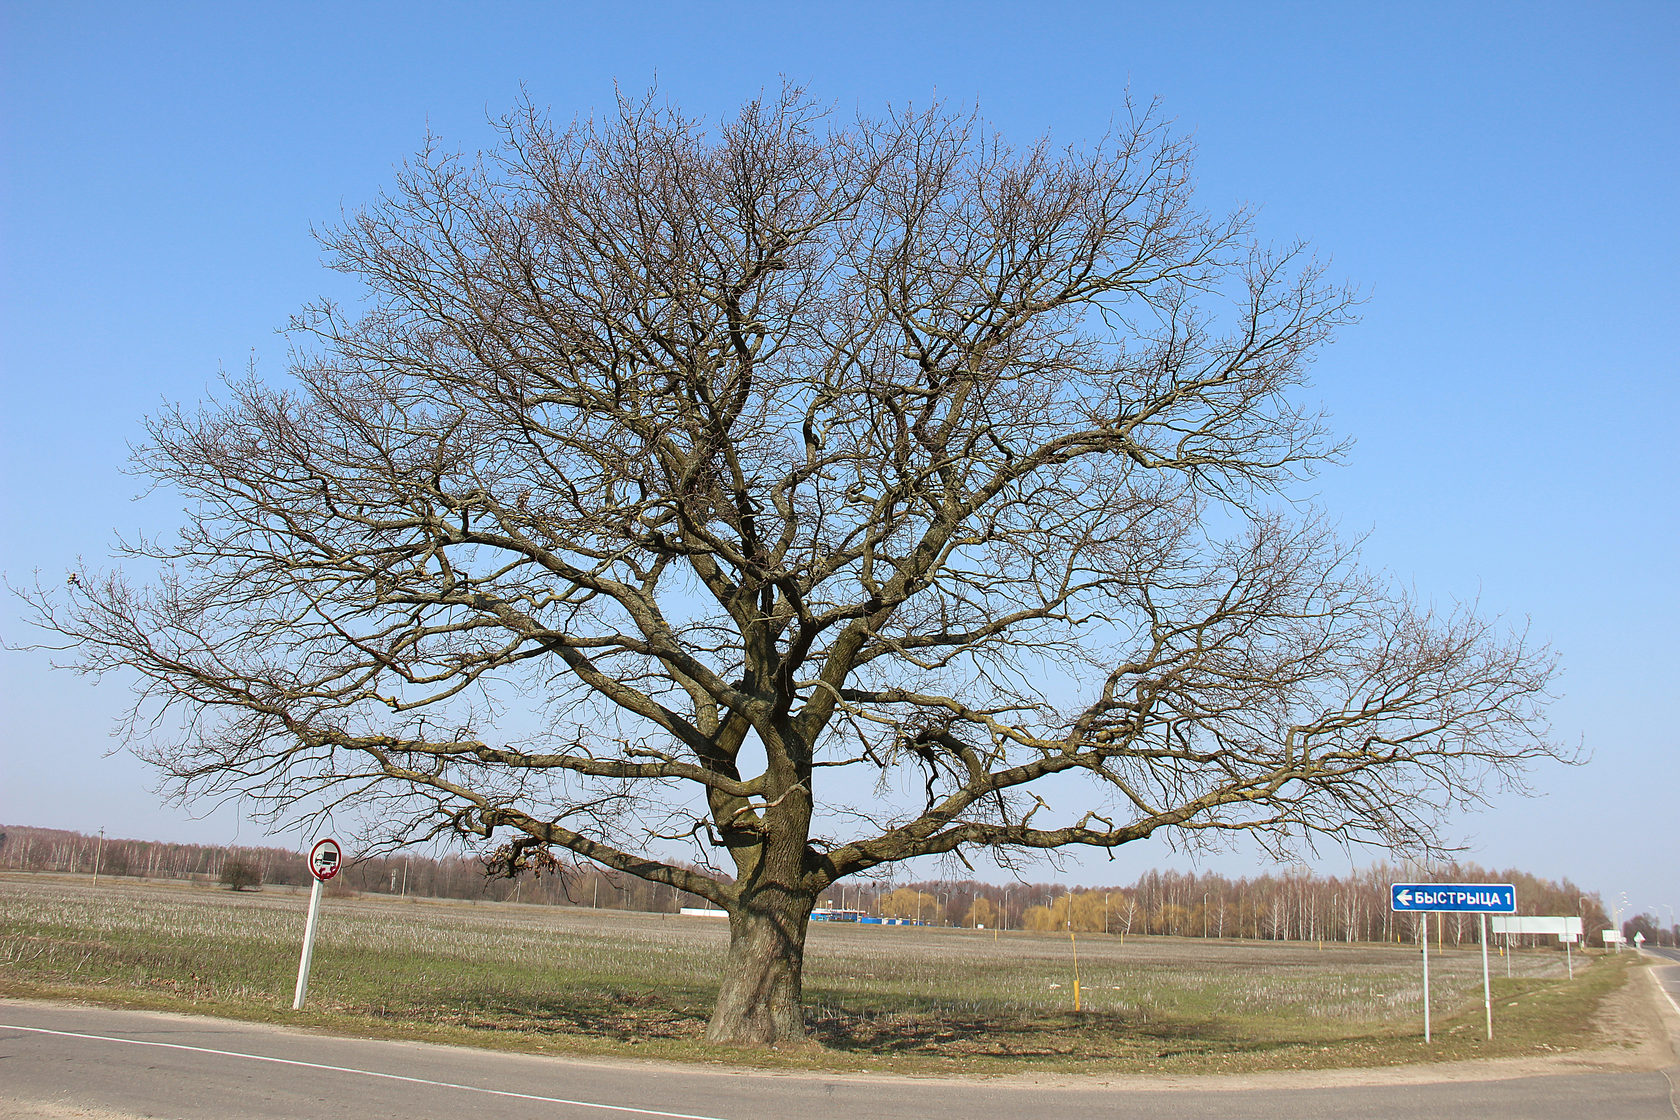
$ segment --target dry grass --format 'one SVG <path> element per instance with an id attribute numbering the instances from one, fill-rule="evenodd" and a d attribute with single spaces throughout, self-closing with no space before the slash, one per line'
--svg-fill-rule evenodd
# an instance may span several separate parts
<path id="1" fill-rule="evenodd" d="M 1599 997 L 1622 978 L 1620 966 L 1606 961 L 1565 984 L 1562 956 L 1541 950 L 1516 955 L 1510 981 L 1496 957 L 1499 1042 L 1481 1039 L 1480 957 L 1473 947 L 1432 954 L 1432 991 L 1438 1043 L 1427 1049 L 1421 1041 L 1421 981 L 1417 948 L 1087 937 L 1077 944 L 1083 1011 L 1072 1013 L 1073 947 L 1065 936 L 816 924 L 812 929 L 805 977 L 809 1021 L 822 1053 L 753 1059 L 843 1069 L 1004 1072 L 1025 1068 L 1204 1071 L 1363 1065 L 1574 1048 L 1591 1042 L 1587 1024 Z M 715 1060 L 702 1041 L 727 937 L 718 920 L 580 909 L 368 897 L 324 901 L 307 1013 L 289 1011 L 305 905 L 301 892 L 245 893 L 105 878 L 96 891 L 86 879 L 0 875 L 0 992 L 174 1008 L 388 1035 L 573 1053 L 632 1053 L 689 1060 Z"/>

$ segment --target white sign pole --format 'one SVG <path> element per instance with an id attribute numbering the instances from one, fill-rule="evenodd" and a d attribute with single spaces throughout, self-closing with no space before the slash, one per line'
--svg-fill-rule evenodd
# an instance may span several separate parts
<path id="1" fill-rule="evenodd" d="M 1483 913 L 1480 917 L 1481 927 L 1481 952 L 1484 976 L 1484 1003 L 1486 1014 L 1487 1037 L 1490 1043 L 1493 1039 L 1493 1028 L 1491 1012 L 1491 988 L 1489 970 L 1489 961 L 1487 948 L 1488 928 L 1487 916 Z"/>
<path id="2" fill-rule="evenodd" d="M 322 895 L 322 879 L 312 877 L 312 886 L 309 906 L 292 1009 L 301 1011 L 306 997 L 320 900 Z"/>
<path id="3" fill-rule="evenodd" d="M 1428 944 L 1429 936 L 1428 911 L 1420 914 L 1422 925 L 1423 980 L 1423 1008 L 1425 1039 L 1426 1043 L 1431 1042 L 1429 967 Z"/>

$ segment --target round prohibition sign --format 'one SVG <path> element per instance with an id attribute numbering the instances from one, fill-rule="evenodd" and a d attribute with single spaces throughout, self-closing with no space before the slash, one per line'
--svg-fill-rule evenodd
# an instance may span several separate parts
<path id="1" fill-rule="evenodd" d="M 309 869 L 312 876 L 317 880 L 324 882 L 336 876 L 342 866 L 342 851 L 335 839 L 327 838 L 317 842 L 312 849 L 309 860 Z"/>

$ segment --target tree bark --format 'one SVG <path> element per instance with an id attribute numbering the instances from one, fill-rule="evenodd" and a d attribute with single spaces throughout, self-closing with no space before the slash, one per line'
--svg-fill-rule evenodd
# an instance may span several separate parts
<path id="1" fill-rule="evenodd" d="M 707 1031 L 710 1042 L 759 1046 L 804 1041 L 805 1031 L 802 996 L 803 955 L 809 918 L 815 897 L 778 887 L 767 887 L 743 896 L 730 915 L 730 946 L 719 996 Z"/>

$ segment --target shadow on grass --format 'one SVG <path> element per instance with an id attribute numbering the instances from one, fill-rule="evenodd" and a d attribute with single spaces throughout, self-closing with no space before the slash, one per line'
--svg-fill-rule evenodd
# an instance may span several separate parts
<path id="1" fill-rule="evenodd" d="M 378 1018 L 399 1021 L 422 1020 L 483 1031 L 589 1037 L 627 1044 L 659 1040 L 695 1040 L 704 1036 L 710 1010 L 703 993 L 677 991 L 657 994 L 625 990 L 602 989 L 543 998 L 510 998 L 506 992 L 440 992 L 428 1000 L 344 1008 Z"/>
<path id="2" fill-rule="evenodd" d="M 807 1014 L 812 1037 L 828 1050 L 844 1053 L 1014 1059 L 1096 1057 L 1168 1058 L 1192 1055 L 1254 1055 L 1299 1046 L 1297 1039 L 1255 1039 L 1216 1019 L 1172 1019 L 1114 1012 L 1058 1013 L 1036 1016 L 951 1016 L 907 1016 L 899 1014 L 857 1014 L 830 1007 L 818 1007 Z"/>
<path id="3" fill-rule="evenodd" d="M 1257 1037 L 1238 1023 L 1200 1016 L 1165 1017 L 1138 1012 L 1056 1012 L 1037 1015 L 954 1011 L 948 1008 L 911 1012 L 862 1009 L 817 999 L 806 1006 L 811 1040 L 838 1055 L 923 1058 L 1035 1060 L 1125 1058 L 1154 1060 L 1206 1056 L 1258 1056 L 1299 1047 L 1309 1040 L 1290 1037 Z M 374 1004 L 339 1003 L 339 1009 L 395 1022 L 420 1021 L 496 1034 L 589 1038 L 623 1044 L 703 1041 L 715 990 L 677 988 L 658 990 L 596 987 L 549 994 L 511 995 L 506 989 L 462 988 L 438 990 Z"/>

